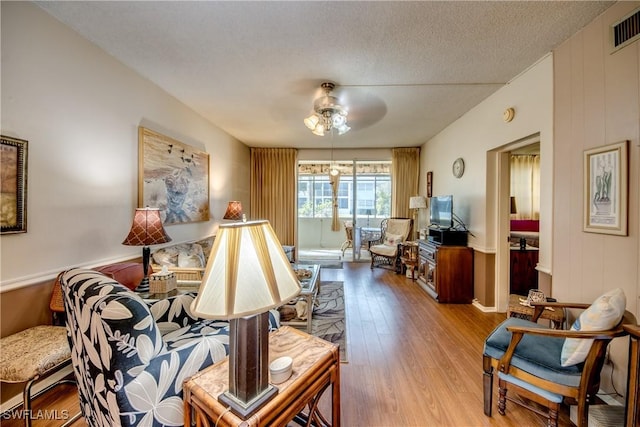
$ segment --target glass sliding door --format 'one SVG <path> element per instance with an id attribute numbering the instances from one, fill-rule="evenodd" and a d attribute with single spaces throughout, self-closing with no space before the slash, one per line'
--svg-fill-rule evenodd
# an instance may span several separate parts
<path id="1" fill-rule="evenodd" d="M 318 162 L 300 161 L 298 168 L 298 247 L 300 252 L 311 251 L 335 251 L 341 255 L 347 238 L 345 224 L 353 226 L 353 241 L 358 231 L 358 247 L 352 243 L 345 251 L 344 256 L 352 255 L 355 260 L 368 256 L 368 252 L 360 250 L 367 240 L 379 234 L 381 220 L 389 216 L 391 195 L 390 174 L 390 162 L 342 161 L 335 162 L 334 166 L 340 171 L 337 200 L 340 231 L 331 231 L 333 195 L 329 176 L 330 162 Z"/>
<path id="2" fill-rule="evenodd" d="M 353 183 L 354 187 L 353 198 L 355 208 L 352 213 L 354 228 L 354 238 L 353 259 L 357 260 L 368 257 L 368 241 L 380 238 L 380 224 L 382 220 L 390 215 L 391 202 L 390 162 L 384 161 L 375 162 L 367 161 L 355 161 L 354 166 Z"/>

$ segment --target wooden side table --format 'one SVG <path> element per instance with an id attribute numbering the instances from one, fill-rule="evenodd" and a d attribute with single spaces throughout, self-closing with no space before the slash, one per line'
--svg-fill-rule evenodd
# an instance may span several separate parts
<path id="1" fill-rule="evenodd" d="M 535 308 L 520 304 L 520 299 L 525 299 L 528 297 L 515 294 L 510 294 L 507 313 L 507 317 L 518 317 L 530 320 L 534 313 L 534 309 Z M 553 310 L 554 311 L 545 309 L 539 319 L 546 319 L 551 321 L 556 329 L 561 329 L 565 319 L 565 311 L 557 308 Z"/>
<path id="2" fill-rule="evenodd" d="M 418 264 L 418 242 L 412 241 L 407 241 L 400 244 L 401 255 L 400 258 L 403 266 L 401 270 L 401 274 L 406 274 L 407 269 L 411 271 L 411 278 L 414 282 L 416 279 L 416 272 Z"/>
<path id="3" fill-rule="evenodd" d="M 248 419 L 244 420 L 223 406 L 217 399 L 219 395 L 228 389 L 228 358 L 194 375 L 184 382 L 185 426 L 197 425 L 236 426 L 283 426 L 293 420 L 306 423 L 309 419 L 312 425 L 340 427 L 340 372 L 338 346 L 288 326 L 284 326 L 269 335 L 269 358 L 273 360 L 285 355 L 293 358 L 293 372 L 291 377 L 283 383 L 276 385 L 279 391 L 275 397 Z M 331 398 L 332 404 L 331 424 L 319 410 L 318 403 L 323 393 L 330 386 L 332 390 Z"/>

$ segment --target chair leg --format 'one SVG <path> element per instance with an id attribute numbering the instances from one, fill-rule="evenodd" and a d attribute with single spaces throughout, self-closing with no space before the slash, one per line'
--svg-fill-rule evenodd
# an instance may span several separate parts
<path id="1" fill-rule="evenodd" d="M 560 404 L 550 404 L 549 408 L 548 419 L 548 427 L 557 427 L 558 425 L 558 417 L 560 406 Z"/>
<path id="2" fill-rule="evenodd" d="M 498 384 L 499 396 L 498 407 L 498 411 L 500 415 L 505 415 L 506 409 L 507 392 L 508 392 L 506 385 L 506 382 L 502 380 L 499 380 Z"/>
<path id="3" fill-rule="evenodd" d="M 34 377 L 25 384 L 23 391 L 23 406 L 25 423 L 25 427 L 29 427 L 32 425 L 31 414 L 31 388 L 33 384 L 37 381 L 38 377 Z"/>
<path id="4" fill-rule="evenodd" d="M 484 408 L 484 415 L 491 417 L 492 409 L 492 401 L 493 379 L 493 369 L 491 365 L 491 359 L 485 356 L 483 358 L 483 386 Z"/>
<path id="5" fill-rule="evenodd" d="M 577 407 L 577 418 L 576 423 L 577 427 L 588 427 L 588 417 L 589 405 L 586 399 L 579 399 Z"/>

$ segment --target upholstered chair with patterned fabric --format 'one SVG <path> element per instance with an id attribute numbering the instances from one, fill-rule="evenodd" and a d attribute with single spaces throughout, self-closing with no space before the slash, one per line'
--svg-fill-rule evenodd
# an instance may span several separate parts
<path id="1" fill-rule="evenodd" d="M 182 383 L 185 379 L 206 367 L 224 358 L 228 352 L 228 322 L 198 319 L 191 314 L 190 307 L 195 295 L 188 293 L 165 299 L 149 302 L 116 281 L 96 271 L 81 269 L 72 269 L 63 273 L 61 279 L 67 323 L 67 331 L 74 371 L 78 386 L 81 410 L 88 426 L 141 425 L 166 426 L 183 425 Z M 270 314 L 271 328 L 277 328 L 279 320 L 277 312 L 272 310 Z"/>
<path id="2" fill-rule="evenodd" d="M 388 218 L 381 221 L 381 236 L 379 240 L 369 242 L 369 251 L 371 255 L 371 266 L 372 270 L 376 266 L 380 266 L 393 269 L 398 272 L 401 267 L 400 254 L 399 245 L 409 239 L 413 224 L 413 219 L 405 218 Z"/>

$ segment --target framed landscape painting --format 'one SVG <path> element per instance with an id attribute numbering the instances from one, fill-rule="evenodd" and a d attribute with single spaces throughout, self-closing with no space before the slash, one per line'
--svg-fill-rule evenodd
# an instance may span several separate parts
<path id="1" fill-rule="evenodd" d="M 160 209 L 164 225 L 205 221 L 209 220 L 209 155 L 181 142 L 143 127 L 139 127 L 139 168 L 138 203 L 139 207 L 151 207 Z"/>
<path id="2" fill-rule="evenodd" d="M 584 151 L 584 221 L 583 230 L 587 232 L 627 236 L 628 182 L 628 140 Z"/>
<path id="3" fill-rule="evenodd" d="M 0 174 L 0 190 L 1 195 L 0 212 L 1 234 L 24 233 L 27 231 L 27 149 L 28 141 L 9 137 L 1 135 L 0 150 L 1 167 Z"/>

